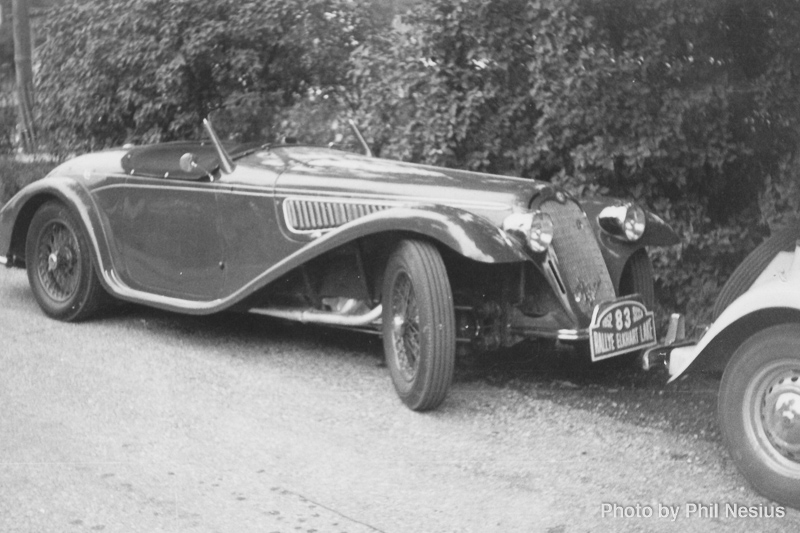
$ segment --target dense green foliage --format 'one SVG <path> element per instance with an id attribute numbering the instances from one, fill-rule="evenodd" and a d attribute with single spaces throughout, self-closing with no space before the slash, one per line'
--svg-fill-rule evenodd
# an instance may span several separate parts
<path id="1" fill-rule="evenodd" d="M 9 200 L 21 189 L 25 186 L 43 177 L 56 166 L 55 162 L 43 160 L 39 161 L 19 161 L 12 157 L 0 157 L 0 205 L 4 205 Z"/>
<path id="2" fill-rule="evenodd" d="M 552 0 L 441 0 L 407 19 L 409 32 L 376 38 L 360 50 L 354 76 L 361 94 L 361 114 L 383 156 L 552 180 L 580 194 L 606 193 L 635 199 L 664 216 L 684 237 L 684 245 L 656 254 L 656 268 L 661 299 L 668 307 L 682 309 L 701 321 L 723 281 L 742 257 L 772 226 L 785 224 L 797 205 L 795 149 L 800 131 L 798 76 L 800 72 L 800 4 L 786 0 L 745 1 L 741 0 Z"/>
<path id="3" fill-rule="evenodd" d="M 70 3 L 52 11 L 44 31 L 48 37 L 39 54 L 41 66 L 37 82 L 40 109 L 39 126 L 54 150 L 83 150 L 127 142 L 153 142 L 189 137 L 197 131 L 203 118 L 213 111 L 222 112 L 218 124 L 224 130 L 234 125 L 239 138 L 257 137 L 276 122 L 276 115 L 310 90 L 339 86 L 345 79 L 349 54 L 366 30 L 357 14 L 358 3 L 341 0 L 272 0 L 252 2 L 233 0 L 90 0 Z"/>
<path id="4" fill-rule="evenodd" d="M 637 200 L 663 216 L 682 234 L 684 244 L 654 253 L 660 302 L 703 321 L 722 282 L 748 251 L 773 228 L 789 224 L 800 204 L 796 150 L 800 134 L 800 31 L 800 3 L 789 0 L 427 0 L 393 29 L 388 26 L 386 2 L 371 12 L 368 0 L 172 0 L 85 0 L 56 9 L 48 19 L 38 78 L 39 124 L 56 152 L 83 150 L 127 142 L 159 141 L 195 135 L 203 115 L 222 111 L 222 128 L 242 138 L 291 134 L 321 141 L 342 130 L 342 118 L 355 118 L 381 156 L 550 180 L 580 194 L 610 194 Z"/>

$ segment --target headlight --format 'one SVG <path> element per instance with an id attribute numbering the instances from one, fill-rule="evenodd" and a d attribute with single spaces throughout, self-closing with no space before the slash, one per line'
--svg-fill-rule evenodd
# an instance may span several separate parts
<path id="1" fill-rule="evenodd" d="M 504 220 L 503 227 L 505 231 L 515 235 L 527 242 L 532 251 L 537 252 L 543 252 L 547 250 L 551 243 L 553 238 L 554 230 L 553 222 L 549 215 L 538 211 L 530 213 L 515 213 L 509 216 Z"/>
<path id="2" fill-rule="evenodd" d="M 605 207 L 600 213 L 598 217 L 598 221 L 601 228 L 612 235 L 619 237 L 631 242 L 639 240 L 644 233 L 646 226 L 646 214 L 642 208 L 632 203 L 628 202 L 627 203 Z"/>

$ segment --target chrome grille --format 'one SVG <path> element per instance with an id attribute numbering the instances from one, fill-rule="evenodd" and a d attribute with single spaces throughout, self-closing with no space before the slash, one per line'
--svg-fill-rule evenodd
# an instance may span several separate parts
<path id="1" fill-rule="evenodd" d="M 284 200 L 283 207 L 286 223 L 290 230 L 298 233 L 329 230 L 356 219 L 388 208 L 388 205 L 379 205 L 319 200 L 290 199 Z"/>
<path id="2" fill-rule="evenodd" d="M 560 273 L 575 298 L 579 308 L 587 315 L 591 314 L 596 303 L 614 298 L 615 294 L 612 281 L 591 225 L 577 204 L 569 200 L 562 204 L 552 200 L 543 203 L 540 209 L 552 218 L 554 225 L 553 250 L 558 260 Z"/>

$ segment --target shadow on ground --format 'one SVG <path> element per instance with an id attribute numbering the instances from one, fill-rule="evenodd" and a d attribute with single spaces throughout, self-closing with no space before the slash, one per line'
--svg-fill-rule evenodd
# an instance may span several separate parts
<path id="1" fill-rule="evenodd" d="M 545 342 L 530 342 L 489 354 L 461 355 L 457 358 L 454 386 L 478 382 L 515 391 L 533 400 L 545 400 L 638 425 L 673 431 L 715 443 L 720 440 L 716 422 L 716 399 L 719 376 L 699 375 L 675 384 L 668 384 L 665 371 L 647 373 L 639 369 L 634 358 L 629 357 L 598 363 L 588 362 L 588 354 L 572 347 Z M 316 350 L 324 348 L 374 359 L 376 366 L 385 366 L 381 338 L 376 335 L 333 328 L 288 322 L 256 315 L 227 312 L 208 316 L 188 316 L 126 304 L 107 310 L 99 320 L 148 322 L 148 327 L 169 335 L 178 333 L 213 342 L 224 343 L 226 338 L 234 337 L 239 341 L 256 343 L 263 340 L 281 340 Z"/>

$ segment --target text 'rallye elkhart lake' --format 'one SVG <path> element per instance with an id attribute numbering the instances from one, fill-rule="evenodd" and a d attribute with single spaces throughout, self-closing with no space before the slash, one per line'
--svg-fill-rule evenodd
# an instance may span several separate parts
<path id="1" fill-rule="evenodd" d="M 26 268 L 33 293 L 45 314 L 65 321 L 89 317 L 108 296 L 183 313 L 208 314 L 226 310 L 244 311 L 293 320 L 381 332 L 390 375 L 400 399 L 412 410 L 435 409 L 444 399 L 452 379 L 457 343 L 487 352 L 534 337 L 588 344 L 594 361 L 654 345 L 652 268 L 645 247 L 675 244 L 678 237 L 660 218 L 630 203 L 605 199 L 579 202 L 566 192 L 544 182 L 398 162 L 325 148 L 288 144 L 253 146 L 224 145 L 206 120 L 210 142 L 179 142 L 111 150 L 72 159 L 21 191 L 0 212 L 0 263 Z"/>

